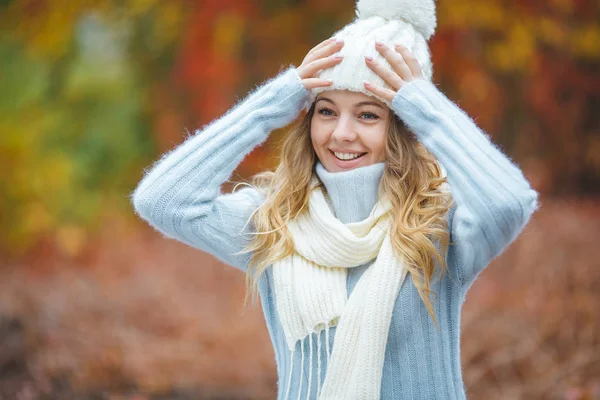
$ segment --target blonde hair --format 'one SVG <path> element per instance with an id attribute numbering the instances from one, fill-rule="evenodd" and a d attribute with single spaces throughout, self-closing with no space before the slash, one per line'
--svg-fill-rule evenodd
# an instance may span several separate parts
<path id="1" fill-rule="evenodd" d="M 446 254 L 450 242 L 446 215 L 452 203 L 451 195 L 440 188 L 446 180 L 435 158 L 404 125 L 394 112 L 390 112 L 386 141 L 386 157 L 384 173 L 379 186 L 379 197 L 385 196 L 391 200 L 391 241 L 396 256 L 403 255 L 416 288 L 436 326 L 437 322 L 429 296 L 438 295 L 429 288 L 435 272 L 435 259 L 439 261 L 442 273 L 448 268 L 442 254 Z M 287 222 L 307 209 L 316 157 L 312 144 L 310 132 L 311 120 L 316 108 L 314 102 L 307 114 L 287 133 L 282 142 L 280 162 L 275 171 L 266 171 L 253 176 L 250 185 L 263 193 L 265 201 L 249 216 L 254 225 L 253 239 L 241 253 L 252 253 L 246 275 L 245 307 L 251 294 L 254 301 L 258 295 L 258 281 L 269 265 L 292 254 L 294 246 L 286 226 Z M 439 254 L 436 248 L 436 239 L 441 245 Z"/>

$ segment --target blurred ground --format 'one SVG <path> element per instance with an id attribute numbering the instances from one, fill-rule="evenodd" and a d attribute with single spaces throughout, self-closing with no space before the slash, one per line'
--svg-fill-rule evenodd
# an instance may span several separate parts
<path id="1" fill-rule="evenodd" d="M 258 308 L 242 313 L 244 274 L 192 248 L 161 238 L 157 233 L 143 226 L 139 229 L 115 221 L 108 224 L 91 252 L 80 262 L 88 265 L 47 265 L 45 257 L 59 258 L 40 251 L 34 261 L 0 270 L 0 399 L 274 399 L 276 392 L 275 360 L 262 314 Z M 542 207 L 520 237 L 482 273 L 467 295 L 462 321 L 462 363 L 469 399 L 600 399 L 600 249 L 600 205 L 592 202 L 542 199 Z"/>

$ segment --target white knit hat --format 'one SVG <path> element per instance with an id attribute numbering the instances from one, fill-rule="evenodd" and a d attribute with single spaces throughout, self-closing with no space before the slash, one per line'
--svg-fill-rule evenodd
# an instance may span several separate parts
<path id="1" fill-rule="evenodd" d="M 358 0 L 356 7 L 356 19 L 333 35 L 337 39 L 344 39 L 344 45 L 339 52 L 344 58 L 340 63 L 331 68 L 319 71 L 314 77 L 334 80 L 330 86 L 311 89 L 309 105 L 313 103 L 318 93 L 330 90 L 348 90 L 364 93 L 377 98 L 391 107 L 391 103 L 364 88 L 363 81 L 366 80 L 377 86 L 392 89 L 383 79 L 366 65 L 364 56 L 368 55 L 372 57 L 378 62 L 391 69 L 390 65 L 375 47 L 375 41 L 381 41 L 390 46 L 400 43 L 409 49 L 419 62 L 425 79 L 431 80 L 433 73 L 428 41 L 435 31 L 436 25 L 435 0 Z"/>

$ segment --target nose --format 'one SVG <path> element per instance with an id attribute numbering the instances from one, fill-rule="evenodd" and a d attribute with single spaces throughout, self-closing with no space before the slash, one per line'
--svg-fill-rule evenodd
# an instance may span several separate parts
<path id="1" fill-rule="evenodd" d="M 356 137 L 356 133 L 354 132 L 353 125 L 351 117 L 345 116 L 341 116 L 338 120 L 336 125 L 332 133 L 332 138 L 340 142 L 345 141 L 353 141 Z"/>

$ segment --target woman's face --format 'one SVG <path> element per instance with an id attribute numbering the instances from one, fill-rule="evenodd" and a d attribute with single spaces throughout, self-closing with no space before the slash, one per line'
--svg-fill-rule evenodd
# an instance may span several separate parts
<path id="1" fill-rule="evenodd" d="M 345 90 L 332 90 L 319 93 L 315 101 L 315 108 L 311 123 L 311 139 L 316 155 L 327 171 L 332 172 L 340 172 L 385 161 L 385 144 L 390 110 L 387 105 L 374 97 L 362 93 Z"/>

